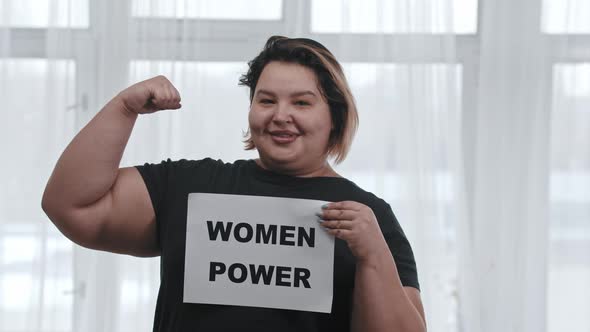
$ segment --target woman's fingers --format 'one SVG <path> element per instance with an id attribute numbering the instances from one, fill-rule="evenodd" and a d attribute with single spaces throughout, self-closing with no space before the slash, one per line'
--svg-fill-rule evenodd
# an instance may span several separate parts
<path id="1" fill-rule="evenodd" d="M 328 203 L 321 208 L 325 211 L 334 210 L 346 210 L 359 211 L 363 206 L 363 205 L 357 202 L 353 201 L 341 201 L 339 202 L 334 202 Z"/>
<path id="2" fill-rule="evenodd" d="M 351 230 L 343 229 L 326 229 L 328 233 L 329 233 L 341 239 L 346 241 L 350 239 L 353 233 Z"/>
<path id="3" fill-rule="evenodd" d="M 167 109 L 177 109 L 181 107 L 180 100 L 180 94 L 171 82 L 165 77 L 160 75 L 135 84 L 122 91 L 118 96 L 129 111 L 139 114 L 151 113 Z"/>
<path id="4" fill-rule="evenodd" d="M 326 220 L 352 220 L 356 217 L 357 213 L 358 212 L 353 210 L 331 209 L 325 209 L 316 215 L 321 219 Z"/>
<path id="5" fill-rule="evenodd" d="M 325 220 L 321 222 L 320 222 L 323 227 L 327 229 L 343 229 L 352 230 L 355 223 L 351 220 Z"/>
<path id="6" fill-rule="evenodd" d="M 330 203 L 322 207 L 322 212 L 317 214 L 320 220 L 318 220 L 326 231 L 330 234 L 347 242 L 348 246 L 353 254 L 358 259 L 365 259 L 371 256 L 375 252 L 382 250 L 386 244 L 375 216 L 371 208 L 361 203 L 350 201 L 344 201 L 340 202 Z"/>
<path id="7" fill-rule="evenodd" d="M 353 220 L 357 218 L 362 209 L 363 205 L 357 202 L 351 201 L 344 201 L 340 202 L 335 202 L 326 204 L 322 207 L 322 211 L 317 214 L 318 217 L 324 220 Z"/>

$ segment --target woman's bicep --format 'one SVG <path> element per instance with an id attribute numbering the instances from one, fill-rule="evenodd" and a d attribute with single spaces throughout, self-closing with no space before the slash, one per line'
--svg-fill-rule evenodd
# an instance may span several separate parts
<path id="1" fill-rule="evenodd" d="M 120 168 L 116 182 L 109 192 L 104 203 L 108 211 L 97 242 L 97 249 L 120 253 L 147 257 L 159 255 L 160 250 L 158 244 L 155 211 L 146 185 L 138 170 L 134 167 Z"/>

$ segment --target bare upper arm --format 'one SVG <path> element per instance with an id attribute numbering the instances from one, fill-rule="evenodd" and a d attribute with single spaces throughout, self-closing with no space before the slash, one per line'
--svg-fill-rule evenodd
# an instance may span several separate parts
<path id="1" fill-rule="evenodd" d="M 75 211 L 70 215 L 73 221 L 100 226 L 85 227 L 81 226 L 74 233 L 80 233 L 80 235 L 67 236 L 81 245 L 94 249 L 143 257 L 150 257 L 159 255 L 155 214 L 147 188 L 138 170 L 134 167 L 119 168 L 115 182 L 107 194 L 93 204 Z"/>
<path id="2" fill-rule="evenodd" d="M 99 239 L 105 250 L 139 256 L 155 256 L 160 255 L 157 240 L 157 233 L 155 213 L 150 196 L 144 181 L 139 172 L 135 167 L 120 168 L 117 179 L 110 192 L 111 208 L 103 226 Z"/>
<path id="3" fill-rule="evenodd" d="M 420 291 L 414 287 L 404 286 L 404 290 L 407 296 L 422 318 L 424 322 L 424 326 L 426 326 L 426 322 L 424 309 L 421 298 L 420 293 Z"/>

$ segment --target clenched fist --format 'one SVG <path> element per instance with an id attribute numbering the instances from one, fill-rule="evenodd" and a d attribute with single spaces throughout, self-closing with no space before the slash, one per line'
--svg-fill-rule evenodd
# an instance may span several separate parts
<path id="1" fill-rule="evenodd" d="M 180 102 L 181 98 L 178 91 L 166 77 L 160 75 L 135 84 L 120 92 L 118 96 L 128 111 L 138 114 L 146 114 L 168 109 L 179 109 L 181 106 Z"/>

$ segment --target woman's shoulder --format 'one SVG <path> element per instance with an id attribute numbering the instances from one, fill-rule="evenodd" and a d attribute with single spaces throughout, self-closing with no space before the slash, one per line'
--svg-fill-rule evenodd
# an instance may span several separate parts
<path id="1" fill-rule="evenodd" d="M 390 205 L 382 198 L 378 196 L 372 192 L 366 190 L 355 184 L 354 182 L 350 181 L 356 189 L 356 193 L 364 199 L 371 207 L 376 208 L 380 210 L 391 210 Z"/>
<path id="2" fill-rule="evenodd" d="M 377 214 L 384 215 L 388 215 L 392 214 L 392 209 L 389 203 L 384 199 L 372 192 L 367 190 L 356 184 L 353 180 L 346 177 L 340 177 L 341 181 L 338 182 L 338 188 L 335 188 L 342 193 L 351 200 L 359 202 L 368 206 Z"/>

